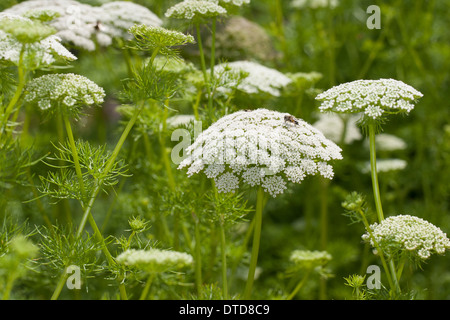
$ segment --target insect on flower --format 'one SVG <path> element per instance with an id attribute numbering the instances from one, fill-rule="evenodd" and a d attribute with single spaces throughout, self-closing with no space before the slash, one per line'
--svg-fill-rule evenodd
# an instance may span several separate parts
<path id="1" fill-rule="evenodd" d="M 290 115 L 286 115 L 284 116 L 284 120 L 286 123 L 290 123 L 293 124 L 298 125 L 298 121 L 296 120 L 294 116 Z"/>

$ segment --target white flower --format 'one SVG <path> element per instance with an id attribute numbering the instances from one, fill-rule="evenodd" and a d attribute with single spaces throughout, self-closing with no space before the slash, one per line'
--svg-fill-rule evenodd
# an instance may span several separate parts
<path id="1" fill-rule="evenodd" d="M 358 80 L 342 84 L 334 87 L 318 95 L 315 99 L 322 102 L 319 108 L 321 112 L 331 111 L 341 113 L 354 113 L 363 112 L 368 118 L 375 119 L 381 118 L 384 113 L 409 113 L 414 107 L 413 102 L 424 95 L 412 87 L 400 81 L 391 79 L 381 79 L 379 80 Z"/>
<path id="2" fill-rule="evenodd" d="M 167 119 L 166 122 L 169 127 L 176 127 L 183 126 L 187 125 L 192 122 L 195 121 L 195 116 L 193 115 L 176 115 Z"/>
<path id="3" fill-rule="evenodd" d="M 27 44 L 24 54 L 24 59 L 30 68 L 34 69 L 40 66 L 53 64 L 57 59 L 62 59 L 71 61 L 78 59 L 60 43 L 61 39 L 55 35 L 51 35 L 38 42 Z M 20 55 L 23 45 L 11 35 L 1 30 L 0 31 L 0 58 L 11 62 L 17 65 L 19 64 Z M 12 20 L 24 20 L 31 21 L 31 20 L 17 15 L 11 14 L 0 13 L 0 21 L 5 19 Z"/>
<path id="4" fill-rule="evenodd" d="M 376 149 L 378 151 L 386 151 L 386 152 L 406 149 L 407 145 L 406 142 L 402 139 L 394 135 L 385 133 L 380 133 L 375 136 Z M 368 143 L 366 145 L 368 148 Z"/>
<path id="5" fill-rule="evenodd" d="M 249 4 L 250 2 L 250 0 L 220 0 L 220 3 L 223 3 L 227 5 L 241 6 L 245 4 Z"/>
<path id="6" fill-rule="evenodd" d="M 238 189 L 240 182 L 253 186 L 260 186 L 267 192 L 273 196 L 283 193 L 286 188 L 287 180 L 299 184 L 308 175 L 319 174 L 330 179 L 334 176 L 332 168 L 327 162 L 336 159 L 342 159 L 341 150 L 338 146 L 328 139 L 319 131 L 304 121 L 297 118 L 297 124 L 284 121 L 289 114 L 263 109 L 258 109 L 253 111 L 239 111 L 223 117 L 200 134 L 192 145 L 186 149 L 186 157 L 179 165 L 179 169 L 188 168 L 187 174 L 190 176 L 203 170 L 208 177 L 214 178 L 217 188 L 223 192 L 229 192 Z"/>
<path id="7" fill-rule="evenodd" d="M 60 37 L 63 42 L 68 42 L 80 48 L 90 51 L 96 50 L 96 42 L 101 46 L 107 46 L 111 45 L 113 37 L 119 37 L 127 39 L 131 37 L 126 31 L 135 24 L 143 24 L 159 26 L 162 25 L 162 20 L 158 18 L 155 14 L 145 7 L 128 1 L 117 1 L 106 3 L 100 7 L 96 7 L 81 3 L 74 0 L 28 0 L 15 5 L 4 11 L 6 12 L 23 15 L 32 10 L 48 10 L 56 12 L 60 16 L 51 21 L 50 25 L 54 27 L 58 31 L 56 35 Z"/>
<path id="8" fill-rule="evenodd" d="M 407 166 L 407 162 L 405 160 L 399 159 L 377 159 L 376 164 L 378 173 L 383 172 L 397 171 L 402 170 Z M 366 162 L 362 168 L 362 172 L 365 173 L 370 173 L 371 169 L 370 162 Z"/>
<path id="9" fill-rule="evenodd" d="M 100 9 L 103 13 L 101 23 L 105 25 L 106 29 L 105 32 L 114 37 L 128 38 L 128 29 L 134 25 L 161 26 L 163 21 L 160 18 L 147 8 L 141 5 L 128 1 L 114 1 L 103 4 Z"/>
<path id="10" fill-rule="evenodd" d="M 390 254 L 395 253 L 396 250 L 405 250 L 424 260 L 430 257 L 431 253 L 444 254 L 446 249 L 450 249 L 450 241 L 442 230 L 425 220 L 414 216 L 406 215 L 398 215 L 384 219 L 380 224 L 376 223 L 370 226 L 375 240 L 382 250 Z M 363 240 L 368 241 L 373 247 L 375 244 L 367 232 L 362 236 Z"/>
<path id="11" fill-rule="evenodd" d="M 83 106 L 94 104 L 102 104 L 105 94 L 104 90 L 96 84 L 83 76 L 69 73 L 67 74 L 50 74 L 39 77 L 32 80 L 27 84 L 24 100 L 28 102 L 36 102 L 41 110 L 46 110 L 52 107 L 57 107 L 61 106 L 66 109 L 76 113 L 77 109 Z"/>
<path id="12" fill-rule="evenodd" d="M 129 266 L 133 266 L 149 272 L 163 272 L 167 270 L 177 268 L 177 269 L 192 265 L 193 259 L 191 255 L 186 253 L 168 250 L 164 250 L 152 248 L 148 250 L 143 250 L 129 249 L 120 254 L 116 259 L 118 262 Z"/>
<path id="13" fill-rule="evenodd" d="M 320 114 L 319 120 L 314 123 L 313 126 L 323 133 L 326 137 L 336 143 L 342 142 L 341 141 L 344 129 L 344 119 L 339 115 L 332 113 L 325 114 Z M 344 143 L 346 144 L 350 144 L 355 141 L 362 139 L 362 135 L 360 130 L 357 125 L 358 118 L 355 116 L 349 116 L 346 121 Z"/>
<path id="14" fill-rule="evenodd" d="M 185 0 L 171 7 L 166 11 L 165 16 L 169 18 L 186 19 L 190 20 L 195 18 L 204 17 L 214 17 L 227 14 L 226 9 L 218 5 L 218 1 L 211 1 L 189 0 Z"/>
<path id="15" fill-rule="evenodd" d="M 268 93 L 274 96 L 280 96 L 280 89 L 292 82 L 291 79 L 275 69 L 269 68 L 258 63 L 249 61 L 235 61 L 233 62 L 220 64 L 215 66 L 214 69 L 216 76 L 227 77 L 227 73 L 236 74 L 243 72 L 247 74 L 247 75 L 241 82 L 236 85 L 238 89 L 249 94 L 264 92 Z M 226 86 L 229 87 L 237 84 L 232 83 Z"/>
<path id="16" fill-rule="evenodd" d="M 325 265 L 327 263 L 333 258 L 328 252 L 324 251 L 320 251 L 314 250 L 315 251 L 307 250 L 293 250 L 290 256 L 290 260 L 298 266 L 310 268 L 312 267 Z"/>
<path id="17" fill-rule="evenodd" d="M 291 6 L 295 8 L 303 8 L 308 7 L 313 9 L 331 7 L 329 8 L 334 8 L 338 6 L 339 2 L 338 0 L 294 0 L 291 2 Z"/>

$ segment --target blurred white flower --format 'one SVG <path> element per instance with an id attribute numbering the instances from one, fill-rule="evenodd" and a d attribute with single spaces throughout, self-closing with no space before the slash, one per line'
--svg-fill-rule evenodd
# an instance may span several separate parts
<path id="1" fill-rule="evenodd" d="M 405 150 L 407 146 L 406 142 L 402 139 L 394 135 L 385 133 L 380 133 L 375 136 L 376 149 L 378 151 L 388 151 Z M 368 147 L 368 142 L 366 143 L 367 147 Z"/>
<path id="2" fill-rule="evenodd" d="M 301 267 L 310 268 L 318 266 L 322 266 L 332 260 L 332 256 L 328 252 L 324 251 L 320 251 L 314 250 L 315 251 L 307 250 L 295 250 L 291 252 L 290 259 L 296 266 Z"/>
<path id="3" fill-rule="evenodd" d="M 442 230 L 429 222 L 421 218 L 409 215 L 397 215 L 385 219 L 380 223 L 375 223 L 370 226 L 375 240 L 384 252 L 389 254 L 393 254 L 397 251 L 407 251 L 424 260 L 430 257 L 432 253 L 444 254 L 447 249 L 450 249 L 450 241 Z M 364 241 L 369 242 L 372 246 L 376 246 L 368 232 L 361 237 Z"/>
<path id="4" fill-rule="evenodd" d="M 338 85 L 316 96 L 316 100 L 321 101 L 319 110 L 323 112 L 330 111 L 341 113 L 356 113 L 363 112 L 369 119 L 380 119 L 385 113 L 389 114 L 398 113 L 409 113 L 414 107 L 414 101 L 424 95 L 412 87 L 400 81 L 392 79 L 381 79 L 379 80 L 358 80 Z"/>
<path id="5" fill-rule="evenodd" d="M 377 167 L 377 173 L 403 170 L 407 165 L 407 161 L 400 159 L 377 159 L 376 165 Z M 364 173 L 370 173 L 371 169 L 370 164 L 370 162 L 365 162 L 361 170 Z"/>
<path id="6" fill-rule="evenodd" d="M 264 92 L 268 93 L 274 96 L 280 96 L 280 89 L 292 82 L 290 78 L 277 70 L 267 67 L 255 62 L 249 61 L 236 61 L 220 64 L 215 66 L 214 69 L 216 76 L 227 77 L 227 73 L 234 74 L 244 73 L 248 75 L 238 83 L 234 83 L 232 82 L 226 85 L 226 87 L 219 88 L 219 90 L 226 90 L 237 85 L 237 88 L 242 91 L 250 94 Z"/>
<path id="7" fill-rule="evenodd" d="M 129 38 L 128 29 L 134 25 L 144 25 L 157 27 L 162 25 L 162 21 L 160 18 L 147 8 L 141 5 L 128 1 L 114 1 L 103 4 L 99 9 L 103 12 L 101 22 L 106 28 L 105 32 L 113 37 Z"/>
<path id="8" fill-rule="evenodd" d="M 133 266 L 148 272 L 163 272 L 172 269 L 177 269 L 192 265 L 193 263 L 193 259 L 191 255 L 186 253 L 168 250 L 164 250 L 152 248 L 152 249 L 145 250 L 129 249 L 120 254 L 116 259 L 119 263 L 129 266 Z"/>
<path id="9" fill-rule="evenodd" d="M 323 133 L 326 137 L 336 143 L 341 143 L 344 128 L 345 130 L 344 144 L 350 144 L 355 141 L 362 139 L 362 135 L 360 130 L 357 125 L 358 117 L 353 115 L 347 118 L 345 128 L 344 125 L 344 119 L 340 115 L 332 113 L 325 114 L 319 114 L 319 120 L 314 123 L 313 126 Z"/>
<path id="10" fill-rule="evenodd" d="M 250 0 L 220 0 L 219 3 L 222 4 L 228 5 L 241 6 L 245 4 L 249 4 L 250 2 Z"/>
<path id="11" fill-rule="evenodd" d="M 167 125 L 170 127 L 176 127 L 183 126 L 187 125 L 192 122 L 195 121 L 195 116 L 193 115 L 174 115 L 176 116 L 169 117 L 166 121 Z"/>
<path id="12" fill-rule="evenodd" d="M 291 5 L 292 7 L 297 8 L 303 9 L 304 8 L 311 8 L 313 9 L 331 7 L 329 8 L 334 8 L 338 6 L 340 1 L 336 0 L 292 0 Z"/>
<path id="13" fill-rule="evenodd" d="M 297 118 L 297 124 L 285 121 L 285 116 L 291 115 L 265 109 L 259 109 L 251 111 L 239 111 L 223 117 L 213 124 L 199 135 L 192 145 L 186 149 L 186 157 L 179 165 L 179 169 L 187 167 L 188 176 L 204 171 L 208 178 L 213 178 L 219 191 L 228 192 L 238 189 L 241 182 L 251 186 L 260 186 L 273 197 L 284 192 L 288 181 L 295 183 L 301 183 L 306 176 L 319 174 L 326 178 L 331 179 L 334 175 L 332 166 L 328 162 L 335 159 L 342 159 L 341 150 L 336 144 L 329 140 L 319 131 L 304 121 Z"/>
<path id="14" fill-rule="evenodd" d="M 96 42 L 101 46 L 110 46 L 114 37 L 119 37 L 127 39 L 131 37 L 126 31 L 135 24 L 143 24 L 159 26 L 163 22 L 155 14 L 145 7 L 128 1 L 116 1 L 107 3 L 99 7 L 91 6 L 87 4 L 80 3 L 74 0 L 29 0 L 17 4 L 4 11 L 6 12 L 23 15 L 33 10 L 48 10 L 56 12 L 60 16 L 51 21 L 50 25 L 58 30 L 57 34 L 64 42 L 68 42 L 80 48 L 90 51 L 96 50 Z"/>
<path id="15" fill-rule="evenodd" d="M 72 61 L 78 59 L 60 43 L 61 39 L 55 35 L 51 35 L 38 42 L 26 44 L 23 59 L 29 66 L 31 68 L 36 68 L 43 65 L 49 65 L 60 59 Z M 0 30 L 0 59 L 9 61 L 17 65 L 19 64 L 20 54 L 24 45 L 21 43 L 10 34 Z M 22 17 L 21 16 L 7 13 L 0 13 L 0 21 L 9 20 L 13 21 L 16 20 L 22 20 L 31 21 L 30 19 Z"/>

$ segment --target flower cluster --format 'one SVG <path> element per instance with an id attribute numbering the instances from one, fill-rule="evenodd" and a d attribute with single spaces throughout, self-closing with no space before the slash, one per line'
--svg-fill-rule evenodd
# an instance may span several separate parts
<path id="1" fill-rule="evenodd" d="M 273 197 L 284 192 L 288 181 L 295 183 L 301 183 L 306 176 L 318 174 L 330 179 L 334 176 L 332 166 L 326 162 L 336 159 L 342 159 L 341 150 L 338 146 L 328 139 L 319 131 L 301 119 L 295 119 L 293 123 L 285 120 L 294 118 L 288 114 L 264 109 L 259 109 L 251 111 L 239 111 L 223 117 L 201 133 L 191 146 L 186 149 L 186 158 L 179 164 L 179 169 L 188 167 L 187 174 L 190 176 L 203 170 L 207 177 L 214 179 L 219 192 L 232 192 L 239 187 L 241 180 L 251 186 L 260 186 Z"/>
<path id="2" fill-rule="evenodd" d="M 242 72 L 247 75 L 243 80 L 236 84 L 231 83 L 226 86 L 237 86 L 238 89 L 249 94 L 264 92 L 276 96 L 280 96 L 280 89 L 292 82 L 291 79 L 275 69 L 269 68 L 258 63 L 250 61 L 235 61 L 233 62 L 220 64 L 214 67 L 215 74 L 222 76 L 227 73 L 237 74 Z M 222 90 L 226 90 L 226 88 L 222 88 Z"/>
<path id="3" fill-rule="evenodd" d="M 375 223 L 370 226 L 374 239 L 368 233 L 365 233 L 361 238 L 375 247 L 374 240 L 383 251 L 392 254 L 398 251 L 406 251 L 423 260 L 429 258 L 432 253 L 444 254 L 446 249 L 450 249 L 450 241 L 442 230 L 429 222 L 418 217 L 407 215 L 397 215 L 385 219 L 380 223 Z"/>
<path id="4" fill-rule="evenodd" d="M 375 139 L 376 147 L 377 151 L 386 151 L 386 152 L 406 149 L 407 145 L 405 141 L 402 139 L 394 135 L 385 133 L 380 133 L 378 134 L 377 134 Z"/>
<path id="5" fill-rule="evenodd" d="M 134 36 L 137 47 L 142 50 L 159 50 L 160 53 L 167 56 L 175 54 L 176 50 L 168 47 L 170 47 L 183 45 L 187 43 L 193 43 L 195 42 L 194 38 L 190 35 L 186 35 L 180 32 L 172 30 L 157 26 L 149 26 L 141 24 L 142 25 L 135 25 L 130 28 L 129 32 Z"/>
<path id="6" fill-rule="evenodd" d="M 129 266 L 132 266 L 148 272 L 163 272 L 167 270 L 176 268 L 178 269 L 192 265 L 193 259 L 191 255 L 186 253 L 168 250 L 164 250 L 152 248 L 153 249 L 145 250 L 129 249 L 120 254 L 116 259 L 119 263 Z"/>
<path id="7" fill-rule="evenodd" d="M 329 7 L 330 8 L 334 8 L 338 6 L 339 4 L 339 0 L 294 0 L 290 3 L 292 7 L 301 9 L 306 8 L 316 9 L 321 8 L 325 8 Z"/>
<path id="8" fill-rule="evenodd" d="M 105 96 L 104 90 L 92 81 L 83 76 L 70 73 L 66 74 L 51 74 L 42 76 L 34 79 L 29 82 L 26 89 L 25 101 L 37 103 L 38 107 L 43 111 L 55 108 L 63 108 L 59 110 L 76 116 L 79 112 L 79 108 L 86 105 L 101 104 Z"/>
<path id="9" fill-rule="evenodd" d="M 245 4 L 249 4 L 250 2 L 250 0 L 220 0 L 220 3 L 224 5 L 224 6 L 229 5 L 235 6 L 239 7 Z"/>
<path id="10" fill-rule="evenodd" d="M 97 7 L 71 0 L 29 0 L 17 4 L 6 10 L 6 12 L 22 15 L 28 14 L 34 10 L 49 10 L 57 13 L 58 17 L 51 21 L 49 24 L 57 30 L 56 35 L 60 37 L 62 41 L 71 43 L 76 46 L 85 50 L 92 51 L 96 49 L 96 43 L 102 46 L 108 46 L 112 44 L 112 39 L 116 37 L 128 39 L 130 36 L 127 31 L 133 24 L 162 25 L 162 20 L 158 18 L 155 14 L 145 7 L 128 1 L 115 1 L 106 3 L 101 6 Z"/>
<path id="11" fill-rule="evenodd" d="M 320 251 L 314 250 L 315 251 L 305 250 L 295 250 L 291 252 L 290 259 L 296 266 L 308 268 L 325 265 L 327 263 L 333 258 L 328 252 L 324 251 Z"/>
<path id="12" fill-rule="evenodd" d="M 35 69 L 41 66 L 47 66 L 52 64 L 59 59 L 72 61 L 78 59 L 60 43 L 61 39 L 54 35 L 49 35 L 42 39 L 36 35 L 38 41 L 29 43 L 27 40 L 26 46 L 13 35 L 0 29 L 0 59 L 8 61 L 18 65 L 22 49 L 24 49 L 23 55 L 23 59 L 27 69 Z M 33 23 L 32 20 L 17 15 L 0 13 L 0 21 L 8 24 L 10 28 L 14 27 L 16 23 Z"/>
<path id="13" fill-rule="evenodd" d="M 227 14 L 226 9 L 219 5 L 217 1 L 186 0 L 171 7 L 166 11 L 165 16 L 169 18 L 186 19 L 191 20 L 195 18 L 203 18 L 214 17 Z"/>
<path id="14" fill-rule="evenodd" d="M 377 159 L 377 165 L 376 163 L 378 173 L 385 172 L 396 171 L 405 169 L 407 165 L 407 161 L 406 161 L 402 159 L 397 159 L 393 158 L 391 159 Z M 371 172 L 370 162 L 365 162 L 363 167 L 362 168 L 362 172 L 367 174 Z"/>
<path id="15" fill-rule="evenodd" d="M 352 116 L 345 120 L 339 115 L 335 114 L 321 114 L 318 120 L 312 125 L 319 130 L 329 139 L 337 143 L 341 142 L 342 138 L 344 138 L 342 142 L 346 144 L 350 144 L 355 141 L 362 139 L 362 135 L 360 130 L 357 125 L 357 117 Z M 343 122 L 346 121 L 346 124 Z"/>
<path id="16" fill-rule="evenodd" d="M 101 18 L 100 23 L 104 25 L 106 28 L 105 32 L 113 37 L 128 38 L 127 32 L 132 25 L 162 26 L 162 20 L 146 7 L 129 1 L 114 1 L 112 2 L 108 2 L 99 7 L 100 17 Z"/>
<path id="17" fill-rule="evenodd" d="M 266 30 L 260 26 L 260 25 L 240 16 L 231 16 L 226 22 L 224 26 L 220 31 L 216 33 L 216 43 L 215 54 L 218 60 L 228 61 L 245 60 L 270 61 L 276 57 L 276 52 L 272 44 L 272 40 Z M 210 47 L 212 43 L 211 38 L 204 42 L 206 46 Z M 211 54 L 208 49 L 205 54 Z"/>
<path id="18" fill-rule="evenodd" d="M 401 113 L 409 113 L 414 107 L 413 102 L 418 98 L 422 97 L 422 93 L 410 86 L 400 81 L 392 79 L 382 79 L 378 80 L 358 80 L 336 86 L 318 95 L 315 100 L 321 101 L 320 112 L 331 111 L 342 113 L 354 113 L 363 112 L 368 119 L 380 119 L 384 114 Z"/>

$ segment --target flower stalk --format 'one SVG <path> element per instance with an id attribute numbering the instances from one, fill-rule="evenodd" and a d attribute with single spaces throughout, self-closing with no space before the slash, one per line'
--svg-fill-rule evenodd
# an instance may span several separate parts
<path id="1" fill-rule="evenodd" d="M 262 216 L 264 204 L 264 192 L 262 187 L 258 187 L 257 194 L 256 203 L 256 207 L 254 219 L 255 222 L 252 247 L 250 264 L 248 274 L 247 280 L 243 297 L 246 300 L 250 299 L 253 285 L 255 276 L 255 272 L 257 264 L 258 257 L 260 244 L 262 223 Z"/>

